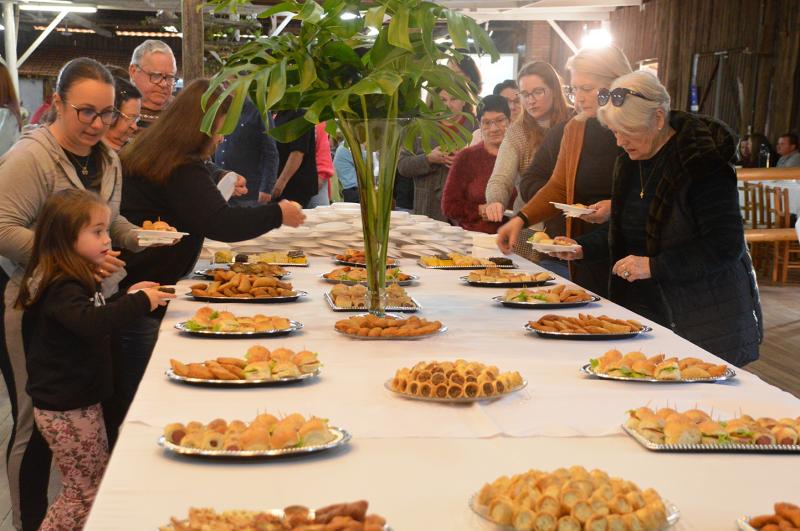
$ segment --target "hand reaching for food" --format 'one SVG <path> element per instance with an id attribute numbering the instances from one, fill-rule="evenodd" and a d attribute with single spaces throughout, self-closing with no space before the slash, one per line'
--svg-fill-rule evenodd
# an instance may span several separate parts
<path id="1" fill-rule="evenodd" d="M 292 227 L 297 227 L 302 224 L 305 219 L 305 216 L 302 211 L 302 207 L 297 202 L 286 200 L 282 200 L 278 203 L 282 213 L 283 224 Z"/>
<path id="2" fill-rule="evenodd" d="M 520 231 L 524 228 L 524 221 L 519 217 L 515 217 L 500 227 L 497 233 L 497 244 L 499 249 L 505 254 L 510 254 L 519 236 Z"/>
<path id="3" fill-rule="evenodd" d="M 171 293 L 167 291 L 163 291 L 157 287 L 150 287 L 139 290 L 146 294 L 150 302 L 150 311 L 153 311 L 160 306 L 166 306 L 169 299 L 173 299 L 176 298 L 175 293 Z"/>
<path id="4" fill-rule="evenodd" d="M 610 217 L 611 200 L 603 200 L 586 207 L 594 210 L 594 212 L 580 216 L 580 219 L 590 223 L 601 224 L 607 222 Z"/>

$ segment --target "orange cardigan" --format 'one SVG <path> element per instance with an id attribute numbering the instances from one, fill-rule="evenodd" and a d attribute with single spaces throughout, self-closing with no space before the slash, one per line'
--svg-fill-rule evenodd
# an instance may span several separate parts
<path id="1" fill-rule="evenodd" d="M 560 215 L 561 211 L 555 208 L 550 202 L 573 204 L 575 192 L 575 181 L 580 157 L 582 149 L 586 123 L 572 118 L 565 126 L 561 144 L 553 173 L 548 181 L 520 211 L 527 217 L 530 225 L 544 221 L 556 215 Z M 573 238 L 573 218 L 568 217 L 566 221 L 566 236 Z"/>

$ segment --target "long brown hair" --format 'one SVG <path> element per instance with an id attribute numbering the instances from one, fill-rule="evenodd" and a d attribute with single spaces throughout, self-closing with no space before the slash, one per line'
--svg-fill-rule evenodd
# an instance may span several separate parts
<path id="1" fill-rule="evenodd" d="M 48 286 L 59 279 L 68 278 L 77 280 L 93 293 L 96 286 L 93 269 L 90 263 L 76 252 L 75 245 L 81 230 L 90 223 L 92 213 L 97 207 L 109 208 L 98 194 L 90 191 L 74 189 L 67 189 L 55 193 L 47 200 L 37 221 L 31 258 L 24 273 L 16 306 L 23 309 L 32 306 Z"/>
<path id="2" fill-rule="evenodd" d="M 5 107 L 14 115 L 17 121 L 18 130 L 21 130 L 23 121 L 21 115 L 20 106 L 11 77 L 5 65 L 0 64 L 0 107 Z"/>
<path id="3" fill-rule="evenodd" d="M 540 77 L 551 91 L 553 95 L 553 101 L 550 116 L 550 127 L 562 122 L 566 122 L 572 115 L 572 109 L 569 105 L 563 91 L 560 77 L 552 65 L 543 61 L 534 61 L 526 64 L 521 68 L 517 76 L 518 82 L 524 77 L 534 75 Z M 539 125 L 537 121 L 523 108 L 521 115 L 517 120 L 523 127 L 527 137 L 528 145 L 532 147 L 537 146 L 542 142 L 546 129 Z"/>
<path id="4" fill-rule="evenodd" d="M 201 160 L 203 153 L 213 139 L 200 130 L 204 113 L 201 106 L 201 98 L 210 85 L 208 79 L 197 79 L 184 88 L 157 121 L 138 135 L 134 141 L 124 148 L 120 156 L 124 170 L 127 175 L 135 175 L 157 183 L 164 183 L 176 168 L 187 163 Z M 230 99 L 226 98 L 220 108 L 218 118 L 228 111 Z M 219 89 L 207 103 L 207 108 L 211 106 L 223 91 Z"/>

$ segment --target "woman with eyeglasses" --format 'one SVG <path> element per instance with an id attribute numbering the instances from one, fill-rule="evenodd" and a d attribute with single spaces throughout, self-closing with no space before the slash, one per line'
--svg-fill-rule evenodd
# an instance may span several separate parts
<path id="1" fill-rule="evenodd" d="M 115 103 L 116 115 L 113 122 L 103 138 L 104 143 L 115 152 L 119 152 L 127 143 L 138 129 L 138 124 L 140 117 L 142 96 L 138 89 L 128 81 L 119 77 L 114 77 L 115 89 Z"/>
<path id="2" fill-rule="evenodd" d="M 544 184 L 516 215 L 498 230 L 498 247 L 508 254 L 524 228 L 564 214 L 550 203 L 588 204 L 596 212 L 577 218 L 566 218 L 566 234 L 573 237 L 597 229 L 595 224 L 607 221 L 614 162 L 620 151 L 612 134 L 596 120 L 598 90 L 609 87 L 616 78 L 631 72 L 629 61 L 617 47 L 611 46 L 597 49 L 583 49 L 567 61 L 567 68 L 571 74 L 571 97 L 579 113 L 564 126 L 556 163 L 550 175 L 541 174 Z M 589 264 L 570 264 L 570 279 L 601 296 L 606 296 L 609 264 L 597 263 Z"/>
<path id="3" fill-rule="evenodd" d="M 709 117 L 670 110 L 670 95 L 654 76 L 648 72 L 638 71 L 620 78 L 600 94 L 598 118 L 609 129 L 624 152 L 618 157 L 615 168 L 610 223 L 602 229 L 576 239 L 582 247 L 575 253 L 560 253 L 562 258 L 583 261 L 611 259 L 610 297 L 616 302 L 663 326 L 734 365 L 742 366 L 758 358 L 758 349 L 763 333 L 758 287 L 745 243 L 735 172 L 736 136 L 725 124 Z"/>
<path id="4" fill-rule="evenodd" d="M 7 465 L 8 481 L 11 493 L 13 523 L 16 528 L 38 529 L 47 509 L 47 493 L 51 455 L 43 438 L 34 425 L 31 399 L 25 391 L 26 379 L 25 345 L 28 339 L 24 333 L 22 312 L 14 306 L 24 268 L 30 257 L 33 241 L 33 229 L 49 195 L 64 189 L 85 189 L 94 191 L 107 201 L 111 211 L 110 233 L 114 247 L 138 250 L 135 227 L 119 214 L 122 180 L 119 158 L 101 141 L 115 118 L 113 78 L 104 66 L 89 58 L 78 58 L 67 63 L 60 71 L 53 97 L 54 121 L 27 131 L 0 160 L 0 291 L 3 295 L 0 311 L 4 318 L 0 320 L 0 364 L 12 405 L 13 430 L 9 445 Z M 96 277 L 108 279 L 103 283 L 106 294 L 124 265 L 117 251 L 109 251 L 103 264 L 96 268 Z"/>

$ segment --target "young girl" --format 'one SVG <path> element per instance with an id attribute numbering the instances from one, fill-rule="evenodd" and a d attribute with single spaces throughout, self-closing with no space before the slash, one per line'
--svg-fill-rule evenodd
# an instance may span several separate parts
<path id="1" fill-rule="evenodd" d="M 62 476 L 62 491 L 48 510 L 40 529 L 81 529 L 85 523 L 108 459 L 108 447 L 101 402 L 112 394 L 111 355 L 109 345 L 111 332 L 167 303 L 175 295 L 158 291 L 154 282 L 141 282 L 131 287 L 128 294 L 106 304 L 95 274 L 96 266 L 104 262 L 111 243 L 109 232 L 111 210 L 97 194 L 84 190 L 68 189 L 53 194 L 44 206 L 35 231 L 32 255 L 23 278 L 17 305 L 26 311 L 25 326 L 31 326 L 26 353 L 28 377 L 26 389 L 33 401 L 35 422 L 53 454 Z"/>

